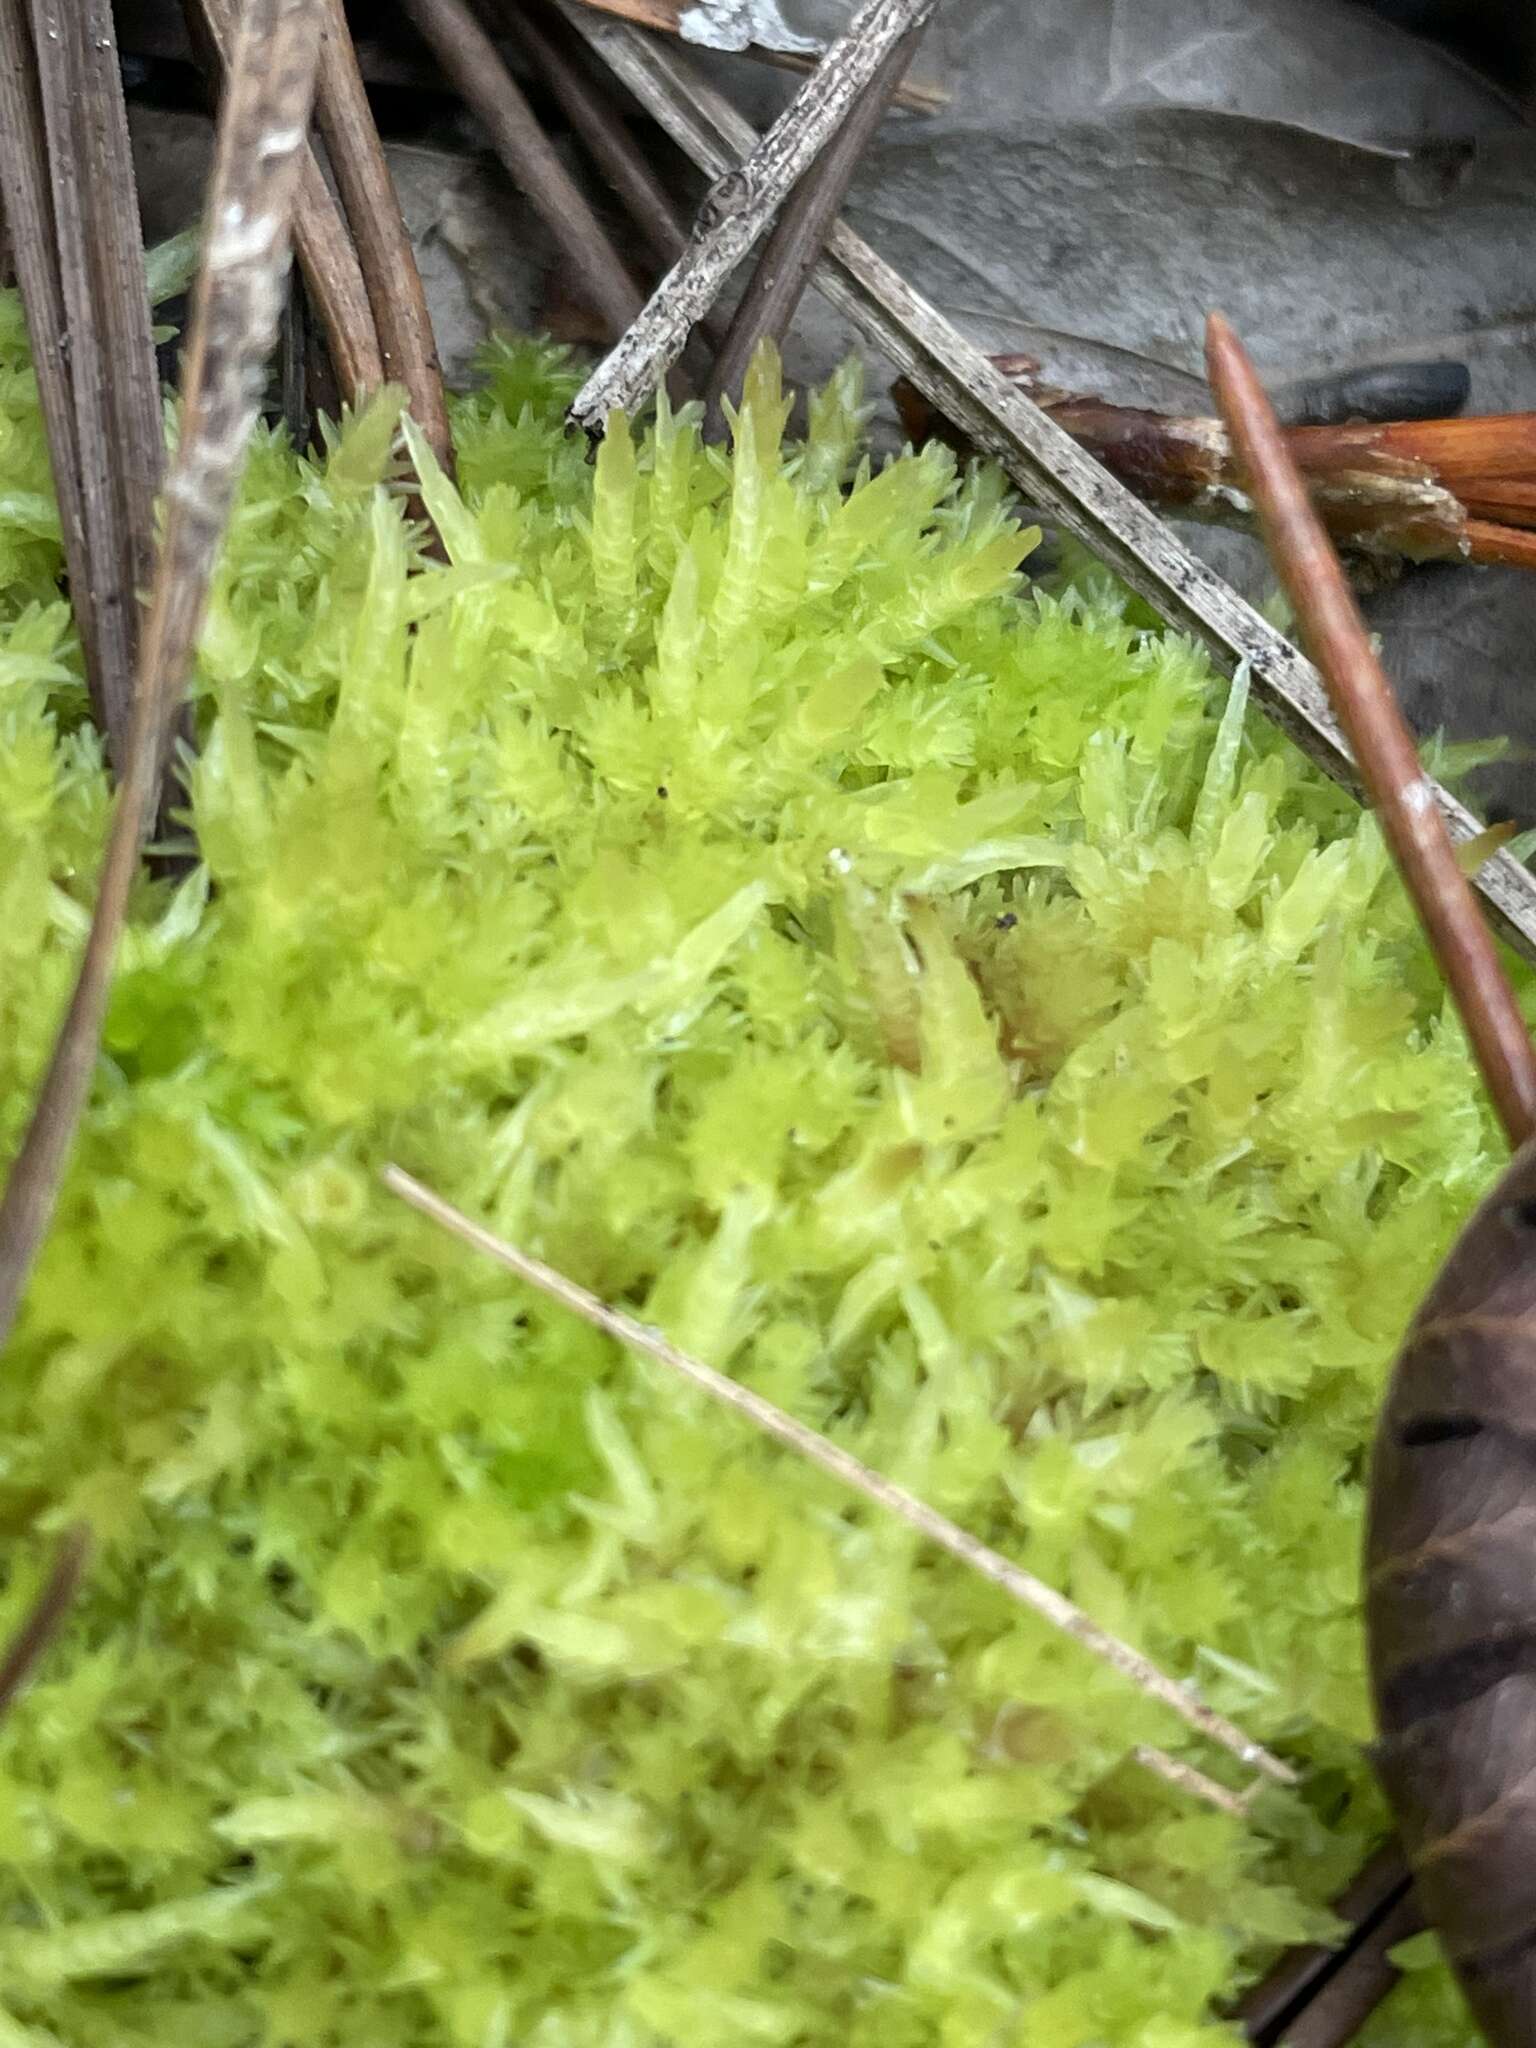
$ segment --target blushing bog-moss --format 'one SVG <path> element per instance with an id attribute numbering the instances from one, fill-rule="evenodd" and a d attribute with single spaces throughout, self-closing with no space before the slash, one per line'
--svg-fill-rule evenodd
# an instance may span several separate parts
<path id="1" fill-rule="evenodd" d="M 413 449 L 449 561 L 427 558 L 390 485 L 399 421 L 380 401 L 310 463 L 270 438 L 255 449 L 200 662 L 192 876 L 142 884 L 75 1166 L 0 1382 L 4 1622 L 21 1614 L 57 1527 L 84 1517 L 99 1543 L 90 1582 L 40 1680 L 0 1730 L 0 2043 L 44 2048 L 735 2048 L 1196 2048 L 1230 2038 L 1211 2012 L 1278 1944 L 1326 1929 L 1323 1902 L 1385 1824 L 1359 1745 L 1368 1732 L 1356 1595 L 1361 1455 L 1397 1336 L 1499 1153 L 1472 1071 L 1375 830 L 1173 637 L 1148 629 L 1100 579 L 1031 588 L 1000 480 L 931 449 L 871 472 L 853 372 L 812 401 L 807 439 L 789 446 L 775 366 L 757 365 L 732 455 L 700 446 L 689 415 L 611 428 L 594 466 L 561 427 L 571 379 L 549 351 L 505 345 L 457 412 L 458 488 Z M 19 312 L 0 298 L 0 1137 L 14 1150 L 80 945 L 108 795 L 84 703 Z M 979 1580 L 433 1233 L 378 1186 L 388 1158 L 816 1426 L 1069 1594 L 1300 1766 L 1304 1783 L 1239 1820 L 1188 1800 L 1129 1761 L 1148 1742 L 1223 1771 L 1167 1714 Z M 1447 2048 L 1469 2029 L 1422 1944 L 1382 2036 Z"/>

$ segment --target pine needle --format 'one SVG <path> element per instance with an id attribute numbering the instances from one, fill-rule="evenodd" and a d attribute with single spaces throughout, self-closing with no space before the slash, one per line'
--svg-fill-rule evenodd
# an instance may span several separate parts
<path id="1" fill-rule="evenodd" d="M 426 1217 L 620 1343 L 664 1365 L 872 1503 L 895 1516 L 1084 1647 L 1208 1739 L 1280 1784 L 1295 1784 L 1296 1773 L 1231 1722 L 1204 1705 L 1190 1688 L 1167 1676 L 1144 1655 L 1106 1631 L 1069 1600 L 810 1427 L 792 1417 L 761 1396 L 672 1345 L 663 1335 L 610 1305 L 553 1268 L 485 1230 L 396 1165 L 382 1175 L 389 1190 Z"/>

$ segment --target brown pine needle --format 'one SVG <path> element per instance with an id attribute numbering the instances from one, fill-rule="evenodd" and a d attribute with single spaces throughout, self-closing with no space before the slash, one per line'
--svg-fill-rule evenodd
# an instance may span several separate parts
<path id="1" fill-rule="evenodd" d="M 405 388 L 410 410 L 441 466 L 451 471 L 453 459 L 442 372 L 419 268 L 362 76 L 342 0 L 321 0 L 324 13 L 316 101 L 318 121 L 367 289 L 386 379 Z"/>
<path id="2" fill-rule="evenodd" d="M 59 1545 L 54 1564 L 21 1625 L 0 1655 L 0 1719 L 4 1716 L 30 1680 L 45 1653 L 57 1636 L 78 1592 L 87 1565 L 91 1545 L 90 1532 L 81 1524 L 67 1531 Z"/>
<path id="3" fill-rule="evenodd" d="M 641 311 L 642 295 L 598 218 L 538 122 L 495 45 L 464 0 L 403 0 L 403 10 L 484 128 L 497 155 L 557 243 L 582 294 L 615 330 L 622 333 Z"/>
<path id="4" fill-rule="evenodd" d="M 1213 313 L 1206 334 L 1210 382 L 1244 468 L 1274 564 L 1299 620 L 1392 852 L 1461 1016 L 1491 1098 L 1513 1144 L 1518 1145 L 1536 1129 L 1536 1049 L 1459 862 L 1411 733 L 1376 654 L 1335 550 L 1321 525 L 1254 367 L 1228 322 Z"/>
<path id="5" fill-rule="evenodd" d="M 210 583 L 265 382 L 264 368 L 279 322 L 291 214 L 304 152 L 317 58 L 319 18 L 310 0 L 246 0 L 222 107 L 203 258 L 189 325 L 181 441 L 166 494 L 165 531 L 143 633 L 126 756 L 90 927 L 73 991 L 27 1131 L 0 1200 L 0 1345 L 9 1334 L 29 1273 L 50 1219 L 93 1075 L 116 952 L 142 850 L 154 816 L 165 755 L 204 618 Z"/>
<path id="6" fill-rule="evenodd" d="M 389 1190 L 438 1225 L 621 1344 L 663 1364 L 856 1493 L 900 1519 L 1087 1649 L 1208 1739 L 1280 1784 L 1295 1784 L 1297 1773 L 1225 1718 L 1204 1705 L 1190 1688 L 1167 1676 L 1138 1651 L 1114 1637 L 1063 1596 L 816 1431 L 785 1413 L 760 1395 L 675 1347 L 663 1335 L 609 1304 L 553 1268 L 492 1234 L 393 1164 L 382 1175 Z"/>
<path id="7" fill-rule="evenodd" d="M 340 401 L 355 404 L 375 392 L 385 383 L 384 361 L 366 282 L 354 242 L 313 149 L 306 146 L 293 218 L 293 240 L 315 318 L 323 334 Z M 225 78 L 232 58 L 239 19 L 237 0 L 182 0 L 191 39 L 210 75 Z"/>

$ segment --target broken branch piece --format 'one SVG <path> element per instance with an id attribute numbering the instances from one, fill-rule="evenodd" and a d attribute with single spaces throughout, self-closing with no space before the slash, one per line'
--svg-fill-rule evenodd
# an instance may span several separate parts
<path id="1" fill-rule="evenodd" d="M 1337 544 L 1358 553 L 1395 560 L 1497 562 L 1536 567 L 1536 539 L 1518 529 L 1536 524 L 1536 462 L 1536 414 L 1501 417 L 1286 427 L 1284 437 L 1324 525 Z M 1230 436 L 1221 419 L 1167 414 L 1052 389 L 1041 382 L 1032 358 L 1005 356 L 991 360 L 1057 423 L 1143 501 L 1175 516 L 1247 530 L 1257 522 Z M 892 390 L 904 425 L 914 440 L 942 431 L 943 422 L 909 382 L 900 379 Z"/>

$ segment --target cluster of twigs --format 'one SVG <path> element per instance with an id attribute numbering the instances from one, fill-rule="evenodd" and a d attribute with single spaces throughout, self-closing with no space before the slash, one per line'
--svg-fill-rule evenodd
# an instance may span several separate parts
<path id="1" fill-rule="evenodd" d="M 483 0 L 403 0 L 403 8 L 556 242 L 578 294 L 613 345 L 572 408 L 576 424 L 596 432 L 616 406 L 638 407 L 669 377 L 698 384 L 714 431 L 759 339 L 785 334 L 808 282 L 858 325 L 946 430 L 999 457 L 1018 485 L 1227 668 L 1250 667 L 1260 701 L 1331 774 L 1371 793 L 1465 1019 L 1493 1098 L 1513 1136 L 1536 1117 L 1536 1060 L 1453 846 L 1479 825 L 1422 771 L 1296 467 L 1299 459 L 1337 537 L 1390 552 L 1536 560 L 1536 425 L 1470 421 L 1295 430 L 1288 447 L 1233 336 L 1214 325 L 1210 367 L 1225 421 L 1160 420 L 1032 390 L 977 350 L 836 217 L 860 154 L 891 103 L 923 100 L 903 80 L 934 0 L 870 0 L 761 138 L 650 28 L 677 29 L 674 0 Z M 308 363 L 308 305 L 340 400 L 397 381 L 440 461 L 449 459 L 447 419 L 426 305 L 340 0 L 185 0 L 188 25 L 221 99 L 219 157 L 183 375 L 183 422 L 158 551 L 150 545 L 164 446 L 109 0 L 0 0 L 0 190 L 30 324 L 58 486 L 66 559 L 93 696 L 120 785 L 106 862 L 77 988 L 0 1211 L 0 1342 L 10 1330 L 90 1085 L 127 890 L 151 831 L 212 571 L 276 327 L 290 228 L 304 279 L 286 327 L 288 365 Z M 1291 1770 L 1054 1592 L 837 1448 L 539 1262 L 494 1239 L 394 1168 L 392 1192 L 627 1345 L 647 1352 L 1051 1621 L 1260 1775 L 1288 1784 Z M 1389 1849 L 1340 1904 L 1354 1931 L 1344 1949 L 1289 1956 L 1239 2014 L 1253 2041 L 1325 2048 L 1348 2038 L 1392 1981 L 1386 1951 L 1416 1923 L 1405 1867 Z M 1278 635 L 1147 509 L 1144 498 L 1180 507 L 1220 499 L 1261 521 L 1323 674 Z M 85 1561 L 85 1536 L 74 1535 L 0 1669 L 2 1710 L 58 1628 Z M 557 106 L 631 228 L 623 247 L 558 152 L 504 57 L 509 44 Z M 613 92 L 625 88 L 713 183 L 695 223 L 686 226 Z M 1483 906 L 1518 947 L 1536 959 L 1536 880 L 1504 853 L 1477 873 Z M 1242 1813 L 1251 1796 L 1151 1748 L 1137 1758 L 1184 1791 Z M 716 313 L 722 289 L 765 233 L 768 237 L 732 319 Z M 312 99 L 330 177 L 309 138 Z"/>

